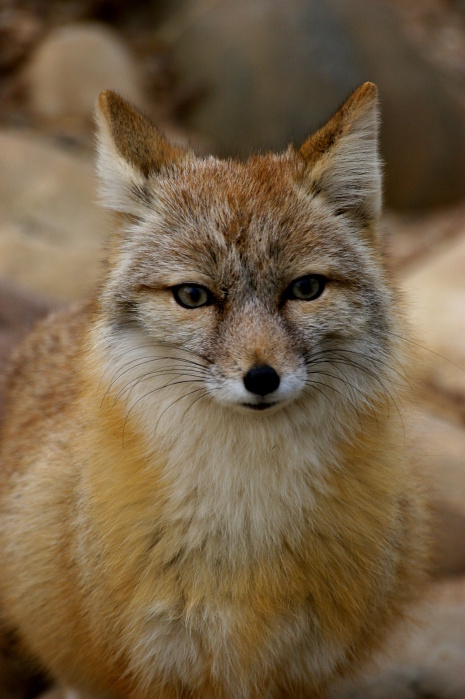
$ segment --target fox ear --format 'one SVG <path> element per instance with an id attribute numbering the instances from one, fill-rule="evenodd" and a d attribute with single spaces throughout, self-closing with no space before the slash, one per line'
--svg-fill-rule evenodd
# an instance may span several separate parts
<path id="1" fill-rule="evenodd" d="M 367 82 L 360 86 L 330 120 L 328 123 L 307 139 L 298 151 L 298 155 L 304 162 L 302 185 L 313 194 L 321 194 L 334 206 L 338 213 L 345 213 L 367 224 L 373 223 L 379 216 L 381 208 L 381 165 L 378 153 L 378 124 L 377 87 L 372 83 Z"/>
<path id="2" fill-rule="evenodd" d="M 149 121 L 144 116 L 113 91 L 105 91 L 100 94 L 96 111 L 98 149 L 97 168 L 101 183 L 100 192 L 102 203 L 110 209 L 136 216 L 142 212 L 144 202 L 147 198 L 147 182 L 159 173 L 162 168 L 179 162 L 187 157 L 187 153 L 181 149 L 170 145 Z"/>

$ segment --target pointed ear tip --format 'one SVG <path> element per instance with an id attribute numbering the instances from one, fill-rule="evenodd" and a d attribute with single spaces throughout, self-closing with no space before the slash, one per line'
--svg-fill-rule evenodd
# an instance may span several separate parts
<path id="1" fill-rule="evenodd" d="M 367 103 L 374 104 L 377 102 L 378 94 L 378 90 L 377 86 L 373 83 L 368 81 L 364 83 L 356 90 L 354 94 L 359 100 Z"/>
<path id="2" fill-rule="evenodd" d="M 122 98 L 113 91 L 108 89 L 101 92 L 98 98 L 97 102 L 97 106 L 100 110 L 104 112 L 108 112 L 112 105 L 113 105 L 117 102 L 121 102 Z"/>
<path id="3" fill-rule="evenodd" d="M 361 85 L 359 89 L 363 90 L 368 94 L 376 95 L 378 91 L 377 85 L 370 81 L 366 81 Z"/>
<path id="4" fill-rule="evenodd" d="M 102 123 L 108 121 L 108 116 L 110 109 L 109 104 L 112 94 L 110 90 L 106 90 L 101 92 L 96 103 L 94 111 L 94 118 L 97 125 L 101 128 Z"/>
<path id="5" fill-rule="evenodd" d="M 97 102 L 98 107 L 102 109 L 104 109 L 106 106 L 112 94 L 110 90 L 103 90 L 99 95 Z"/>

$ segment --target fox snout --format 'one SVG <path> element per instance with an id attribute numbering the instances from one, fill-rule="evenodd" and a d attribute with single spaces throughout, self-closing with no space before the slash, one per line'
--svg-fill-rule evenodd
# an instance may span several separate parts
<path id="1" fill-rule="evenodd" d="M 292 339 L 280 319 L 263 308 L 249 307 L 231 316 L 223 328 L 222 341 L 217 348 L 214 375 L 215 388 L 211 395 L 221 402 L 261 409 L 275 405 L 297 395 L 304 383 L 304 369 L 292 344 Z"/>

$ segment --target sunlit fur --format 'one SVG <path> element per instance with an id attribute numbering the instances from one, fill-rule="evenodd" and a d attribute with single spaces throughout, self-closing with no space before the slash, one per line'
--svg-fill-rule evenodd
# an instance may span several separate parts
<path id="1" fill-rule="evenodd" d="M 95 300 L 45 321 L 13 356 L 6 381 L 6 417 L 2 439 L 2 485 L 0 505 L 0 601 L 6 622 L 58 681 L 91 697 L 239 699 L 321 697 L 332 678 L 350 672 L 380 644 L 421 581 L 425 556 L 423 503 L 408 456 L 402 418 L 406 399 L 406 367 L 397 299 L 384 268 L 379 239 L 380 167 L 378 158 L 376 88 L 367 83 L 299 150 L 254 157 L 245 163 L 198 158 L 172 147 L 132 108 L 111 92 L 101 95 L 99 110 L 99 170 L 104 204 L 119 213 L 105 276 Z M 270 364 L 280 376 L 280 388 L 262 398 L 246 390 L 243 377 L 252 366 Z M 215 302 L 195 309 L 178 305 L 170 288 L 185 282 L 207 286 Z M 293 281 L 309 273 L 326 277 L 325 292 L 310 302 L 285 295 Z"/>

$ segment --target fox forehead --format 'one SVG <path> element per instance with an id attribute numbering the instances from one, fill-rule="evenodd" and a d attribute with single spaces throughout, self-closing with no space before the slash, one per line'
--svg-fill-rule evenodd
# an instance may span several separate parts
<path id="1" fill-rule="evenodd" d="M 206 277 L 230 279 L 265 275 L 271 283 L 274 277 L 281 279 L 311 272 L 350 277 L 358 271 L 365 251 L 348 229 L 347 222 L 336 216 L 324 199 L 303 192 L 297 184 L 298 172 L 295 161 L 285 155 L 257 156 L 244 163 L 214 159 L 196 160 L 169 168 L 153 182 L 145 193 L 146 213 L 138 228 L 133 247 L 134 263 L 151 276 L 162 277 L 176 273 L 200 273 Z"/>
<path id="2" fill-rule="evenodd" d="M 213 223 L 216 230 L 221 232 L 225 244 L 239 247 L 250 242 L 247 232 L 253 222 L 262 224 L 263 235 L 273 233 L 276 221 L 283 221 L 298 213 L 295 179 L 295 168 L 285 156 L 255 156 L 245 163 L 222 161 L 212 157 L 204 160 L 191 160 L 168 169 L 165 177 L 157 177 L 153 185 L 151 202 L 155 209 L 175 224 L 193 223 L 199 226 L 208 222 L 207 235 Z"/>

